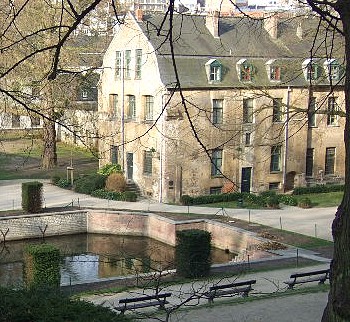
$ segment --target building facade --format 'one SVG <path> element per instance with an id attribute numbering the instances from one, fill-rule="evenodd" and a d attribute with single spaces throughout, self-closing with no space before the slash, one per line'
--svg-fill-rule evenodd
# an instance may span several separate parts
<path id="1" fill-rule="evenodd" d="M 341 180 L 344 174 L 344 147 L 343 140 L 344 118 L 344 98 L 342 85 L 343 67 L 341 43 L 331 49 L 322 47 L 310 57 L 305 56 L 310 48 L 310 39 L 314 39 L 315 44 L 323 44 L 325 38 L 307 26 L 313 25 L 313 18 L 302 19 L 274 16 L 264 20 L 233 17 L 220 18 L 218 12 L 207 16 L 175 15 L 171 29 L 166 19 L 161 32 L 157 29 L 165 17 L 161 14 L 144 14 L 138 9 L 134 15 L 130 14 L 111 42 L 104 56 L 99 88 L 99 126 L 101 165 L 108 163 L 121 163 L 127 179 L 138 184 L 144 195 L 165 202 L 178 202 L 183 194 L 198 195 L 233 190 L 252 192 L 271 190 L 284 191 L 313 182 L 331 182 Z"/>

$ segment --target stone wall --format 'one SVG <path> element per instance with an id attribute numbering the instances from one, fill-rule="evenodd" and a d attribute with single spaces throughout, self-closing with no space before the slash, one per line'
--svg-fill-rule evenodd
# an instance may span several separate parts
<path id="1" fill-rule="evenodd" d="M 6 240 L 17 240 L 29 238 L 39 238 L 44 236 L 51 236 L 84 233 L 86 232 L 87 220 L 86 211 L 78 211 L 57 213 L 35 214 L 6 217 L 0 217 L 0 231 L 2 235 L 1 237 L 3 240 L 3 234 L 6 234 Z"/>
<path id="2" fill-rule="evenodd" d="M 199 229 L 209 231 L 212 235 L 212 242 L 215 247 L 235 252 L 247 249 L 253 245 L 263 241 L 250 232 L 225 224 L 209 220 L 198 220 L 176 221 L 154 214 L 95 210 L 82 210 L 69 212 L 40 214 L 35 214 L 0 218 L 0 232 L 5 234 L 8 229 L 6 236 L 6 240 L 16 240 L 30 238 L 38 238 L 43 237 L 43 233 L 47 236 L 67 235 L 81 233 L 92 233 L 125 235 L 144 236 L 152 238 L 170 245 L 175 246 L 176 242 L 176 231 L 187 229 Z"/>

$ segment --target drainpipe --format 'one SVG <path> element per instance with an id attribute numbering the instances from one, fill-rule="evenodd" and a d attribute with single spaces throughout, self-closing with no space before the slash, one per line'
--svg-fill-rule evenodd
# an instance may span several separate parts
<path id="1" fill-rule="evenodd" d="M 285 131 L 285 144 L 284 151 L 283 170 L 283 189 L 284 193 L 286 191 L 287 171 L 287 160 L 288 156 L 289 140 L 289 113 L 290 101 L 290 97 L 291 91 L 292 91 L 290 87 L 288 87 L 287 92 L 286 111 Z"/>
<path id="2" fill-rule="evenodd" d="M 125 127 L 125 95 L 124 72 L 124 51 L 122 51 L 122 62 L 121 66 L 122 76 L 122 95 L 121 122 L 122 148 L 122 171 L 125 173 Z"/>
<path id="3" fill-rule="evenodd" d="M 159 161 L 160 159 L 159 176 L 159 197 L 158 199 L 159 203 L 163 203 L 163 187 L 165 186 L 163 183 L 164 178 L 163 173 L 163 165 L 164 167 L 163 160 L 163 156 L 165 155 L 164 148 L 165 150 L 164 133 L 165 125 L 164 127 L 165 117 L 165 110 L 164 106 L 166 103 L 166 97 L 163 93 L 162 98 L 161 112 L 162 114 L 160 119 L 161 123 L 161 138 L 159 151 L 160 155 Z"/>

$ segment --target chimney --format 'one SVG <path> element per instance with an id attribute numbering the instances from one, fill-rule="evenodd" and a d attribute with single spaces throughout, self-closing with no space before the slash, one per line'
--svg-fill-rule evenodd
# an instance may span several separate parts
<path id="1" fill-rule="evenodd" d="M 274 39 L 277 39 L 278 31 L 278 18 L 276 14 L 272 14 L 264 17 L 264 22 L 263 20 L 265 30 L 269 33 L 270 37 Z"/>
<path id="2" fill-rule="evenodd" d="M 142 22 L 143 20 L 143 13 L 142 9 L 139 8 L 135 10 L 135 14 L 137 22 Z"/>
<path id="3" fill-rule="evenodd" d="M 215 11 L 212 13 L 208 13 L 206 17 L 206 26 L 209 31 L 213 36 L 215 38 L 219 38 L 219 11 Z"/>

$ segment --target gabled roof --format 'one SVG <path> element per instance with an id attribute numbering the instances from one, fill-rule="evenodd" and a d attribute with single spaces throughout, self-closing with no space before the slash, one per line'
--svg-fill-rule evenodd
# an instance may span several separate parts
<path id="1" fill-rule="evenodd" d="M 309 84 L 303 75 L 302 68 L 302 62 L 310 56 L 310 49 L 316 30 L 309 27 L 313 22 L 318 23 L 314 18 L 309 18 L 303 22 L 286 19 L 278 24 L 278 39 L 273 39 L 265 29 L 262 20 L 255 20 L 245 17 L 225 17 L 219 19 L 219 37 L 214 37 L 206 26 L 206 17 L 201 15 L 191 15 L 177 14 L 173 15 L 172 34 L 172 48 L 170 44 L 170 30 L 169 18 L 160 13 L 145 14 L 142 21 L 137 22 L 141 29 L 156 51 L 160 73 L 163 83 L 171 87 L 175 84 L 175 79 L 171 54 L 173 50 L 176 59 L 176 63 L 182 88 L 204 88 L 209 87 L 220 88 L 248 86 L 239 80 L 236 69 L 236 63 L 242 59 L 247 59 L 255 68 L 256 74 L 252 83 L 256 86 L 305 86 Z M 208 77 L 205 71 L 205 65 L 212 59 L 218 59 L 223 67 L 223 75 L 221 83 L 208 84 Z M 282 79 L 280 84 L 271 84 L 266 71 L 266 63 L 274 59 L 276 64 L 281 64 Z M 327 59 L 324 47 L 318 45 L 324 42 L 324 34 L 320 33 L 316 39 L 314 47 L 323 49 L 315 53 L 315 57 L 323 57 L 323 61 Z M 296 31 L 297 26 L 303 28 L 303 38 L 299 38 Z M 328 84 L 326 76 L 318 81 L 319 85 Z M 161 31 L 158 26 L 162 26 Z"/>

